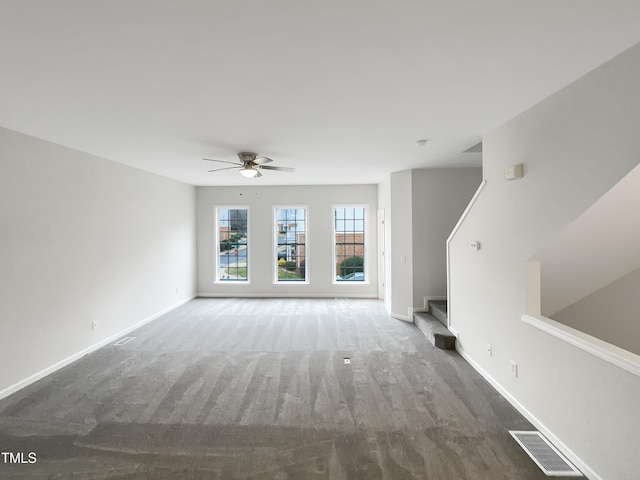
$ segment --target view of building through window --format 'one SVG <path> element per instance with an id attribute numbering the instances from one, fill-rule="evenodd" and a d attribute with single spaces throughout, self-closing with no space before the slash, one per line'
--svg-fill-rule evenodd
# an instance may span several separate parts
<path id="1" fill-rule="evenodd" d="M 289 206 L 285 207 L 274 207 L 273 226 L 275 236 L 273 257 L 276 283 L 303 283 L 309 282 L 307 232 L 308 213 L 307 208 L 302 206 Z M 366 267 L 366 247 L 365 230 L 366 220 L 366 206 L 341 206 L 333 208 L 334 262 L 334 282 L 365 282 L 367 276 Z M 249 282 L 248 227 L 248 207 L 227 207 L 216 207 L 216 253 L 215 258 L 216 282 Z"/>
<path id="2" fill-rule="evenodd" d="M 243 281 L 248 281 L 248 208 L 221 208 L 216 209 L 218 249 L 216 257 L 217 279 L 224 282 Z"/>
<path id="3" fill-rule="evenodd" d="M 276 266 L 276 282 L 288 282 L 307 281 L 306 256 L 306 208 L 275 208 L 274 215 L 275 222 L 276 248 L 275 256 Z"/>
<path id="4" fill-rule="evenodd" d="M 365 207 L 334 207 L 335 257 L 335 279 L 338 281 L 347 281 L 364 282 L 365 278 Z"/>

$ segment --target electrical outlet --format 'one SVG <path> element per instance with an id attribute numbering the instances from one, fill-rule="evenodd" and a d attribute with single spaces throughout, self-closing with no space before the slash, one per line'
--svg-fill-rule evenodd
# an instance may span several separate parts
<path id="1" fill-rule="evenodd" d="M 342 360 L 344 360 L 344 364 L 351 364 L 351 360 L 350 358 L 346 358 L 346 357 Z"/>
<path id="2" fill-rule="evenodd" d="M 511 361 L 511 373 L 515 376 L 513 377 L 518 378 L 518 366 L 516 362 L 512 360 Z"/>
<path id="3" fill-rule="evenodd" d="M 491 344 L 486 344 L 486 349 L 488 356 L 492 357 L 492 348 Z"/>
<path id="4" fill-rule="evenodd" d="M 96 321 L 92 321 L 92 330 L 96 330 L 98 327 L 98 322 Z"/>

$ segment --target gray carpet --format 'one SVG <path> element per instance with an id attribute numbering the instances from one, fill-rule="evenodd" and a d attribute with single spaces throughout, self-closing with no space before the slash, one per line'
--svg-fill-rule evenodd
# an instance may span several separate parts
<path id="1" fill-rule="evenodd" d="M 0 449 L 13 452 L 37 452 L 36 464 L 0 465 L 0 479 L 415 479 L 547 479 L 509 436 L 508 429 L 533 429 L 501 396 L 455 353 L 435 349 L 413 325 L 389 318 L 379 300 L 275 299 L 196 299 L 130 334 L 137 338 L 123 346 L 106 346 L 0 402 Z"/>

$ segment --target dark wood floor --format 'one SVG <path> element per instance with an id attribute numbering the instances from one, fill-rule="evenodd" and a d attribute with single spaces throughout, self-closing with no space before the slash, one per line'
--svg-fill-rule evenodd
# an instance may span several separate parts
<path id="1" fill-rule="evenodd" d="M 547 479 L 509 436 L 508 429 L 534 429 L 455 352 L 440 351 L 431 346 L 413 325 L 389 318 L 380 301 L 307 299 L 196 299 L 134 332 L 135 339 L 124 346 L 106 346 L 0 402 L 0 450 L 37 453 L 35 464 L 9 465 L 0 463 L 0 479 L 391 479 L 524 479 Z"/>

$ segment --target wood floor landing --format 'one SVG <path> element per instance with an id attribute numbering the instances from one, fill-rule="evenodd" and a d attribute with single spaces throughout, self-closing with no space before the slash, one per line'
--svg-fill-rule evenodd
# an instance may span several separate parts
<path id="1" fill-rule="evenodd" d="M 123 346 L 107 346 L 5 399 L 0 402 L 0 450 L 37 453 L 36 464 L 0 465 L 1 479 L 341 479 L 530 480 L 547 478 L 509 436 L 508 429 L 534 429 L 456 353 L 433 348 L 415 326 L 389 318 L 379 300 L 279 299 L 196 299 L 128 335 L 137 337 Z"/>

